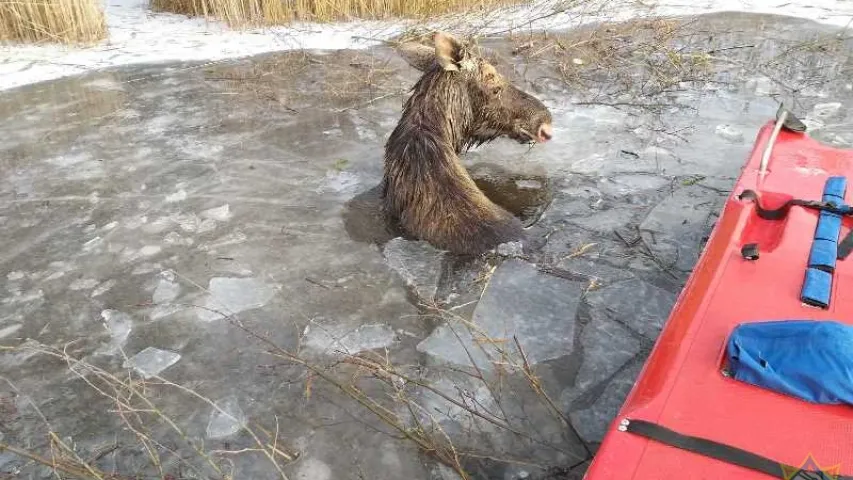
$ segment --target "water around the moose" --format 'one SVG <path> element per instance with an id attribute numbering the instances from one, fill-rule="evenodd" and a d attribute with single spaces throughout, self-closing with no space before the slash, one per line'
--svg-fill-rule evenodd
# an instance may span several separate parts
<path id="1" fill-rule="evenodd" d="M 543 172 L 538 173 L 509 170 L 499 165 L 484 163 L 480 163 L 469 166 L 468 170 L 478 187 L 494 202 L 522 220 L 523 224 L 528 227 L 536 223 L 547 208 L 553 197 L 547 174 Z"/>
<path id="2" fill-rule="evenodd" d="M 638 47 L 624 56 L 599 54 L 632 47 L 634 35 L 615 29 L 593 49 L 562 50 L 547 43 L 561 36 L 494 38 L 482 42 L 497 51 L 523 87 L 543 100 L 554 113 L 554 140 L 531 148 L 504 140 L 466 152 L 462 159 L 480 187 L 529 226 L 527 244 L 478 259 L 458 258 L 385 228 L 375 209 L 375 188 L 382 176 L 382 146 L 417 75 L 388 49 L 277 54 L 229 62 L 126 67 L 12 90 L 0 95 L 0 230 L 3 297 L 0 303 L 0 391 L 0 441 L 74 464 L 144 478 L 272 478 L 311 479 L 452 479 L 454 461 L 474 479 L 578 478 L 641 367 L 760 128 L 772 119 L 782 99 L 828 144 L 853 145 L 853 130 L 845 121 L 853 97 L 846 32 L 784 17 L 722 14 L 695 19 L 677 27 L 655 24 L 648 34 L 666 37 L 673 50 Z M 7 450 L 0 454 L 0 471 L 24 478 L 56 478 L 50 470 Z"/>

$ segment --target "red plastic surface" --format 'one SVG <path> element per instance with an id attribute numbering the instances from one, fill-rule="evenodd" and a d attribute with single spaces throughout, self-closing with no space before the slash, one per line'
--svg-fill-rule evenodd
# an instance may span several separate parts
<path id="1" fill-rule="evenodd" d="M 760 159 L 774 127 L 771 121 L 760 130 L 754 148 L 710 238 L 632 390 L 611 426 L 585 478 L 589 480 L 727 479 L 752 480 L 773 478 L 764 474 L 685 451 L 616 429 L 622 419 L 645 419 L 684 434 L 698 436 L 735 446 L 789 465 L 802 466 L 810 454 L 820 467 L 840 466 L 841 474 L 853 475 L 853 407 L 816 405 L 728 379 L 720 373 L 727 338 L 734 327 L 744 321 L 795 319 L 832 319 L 853 325 L 853 256 L 837 263 L 828 311 L 803 305 L 799 298 L 818 215 L 814 210 L 792 207 L 785 221 L 765 221 L 756 216 L 752 202 L 736 199 L 745 188 L 760 193 L 763 205 L 772 209 L 791 197 L 820 200 L 827 177 L 841 175 L 848 176 L 847 205 L 853 189 L 853 150 L 838 150 L 822 144 L 804 134 L 781 131 L 775 143 L 767 175 L 758 175 Z M 745 261 L 739 253 L 743 244 L 759 242 L 760 258 L 756 261 Z M 840 238 L 851 229 L 851 219 L 845 217 Z"/>

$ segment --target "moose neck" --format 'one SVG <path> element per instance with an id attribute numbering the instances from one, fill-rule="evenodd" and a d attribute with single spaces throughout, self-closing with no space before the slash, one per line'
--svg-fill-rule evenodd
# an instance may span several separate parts
<path id="1" fill-rule="evenodd" d="M 414 93 L 407 102 L 403 116 L 408 118 L 416 128 L 412 135 L 426 134 L 444 139 L 459 155 L 469 141 L 475 117 L 472 100 L 464 84 L 452 76 L 461 75 L 461 72 L 445 72 L 439 69 L 435 69 L 426 73 L 414 87 Z"/>

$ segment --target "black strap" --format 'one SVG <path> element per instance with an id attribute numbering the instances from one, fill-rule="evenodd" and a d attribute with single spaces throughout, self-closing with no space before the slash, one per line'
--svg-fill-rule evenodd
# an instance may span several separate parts
<path id="1" fill-rule="evenodd" d="M 768 220 L 779 220 L 784 218 L 788 213 L 792 206 L 801 206 L 823 210 L 843 216 L 848 215 L 853 215 L 853 208 L 845 205 L 839 206 L 835 204 L 831 203 L 793 199 L 788 201 L 780 207 L 776 209 L 766 209 L 761 205 L 759 195 L 752 190 L 746 189 L 737 197 L 742 200 L 754 200 L 758 217 Z M 843 261 L 853 250 L 853 231 L 852 229 L 838 245 L 837 258 Z"/>
<path id="2" fill-rule="evenodd" d="M 737 197 L 742 200 L 754 200 L 756 207 L 756 211 L 760 218 L 768 220 L 779 220 L 784 218 L 792 206 L 800 206 L 822 210 L 841 215 L 853 215 L 853 209 L 845 205 L 839 206 L 833 203 L 807 200 L 795 199 L 790 200 L 777 209 L 766 209 L 761 205 L 759 195 L 752 190 L 746 189 Z"/>
<path id="3" fill-rule="evenodd" d="M 846 236 L 839 243 L 837 251 L 837 259 L 844 260 L 853 250 L 853 230 L 850 230 Z"/>
<path id="4" fill-rule="evenodd" d="M 684 450 L 764 473 L 774 478 L 785 480 L 804 480 L 808 479 L 821 480 L 853 480 L 851 476 L 835 475 L 803 468 L 790 466 L 741 449 L 703 438 L 684 435 L 648 421 L 633 419 L 622 423 L 626 431 Z"/>

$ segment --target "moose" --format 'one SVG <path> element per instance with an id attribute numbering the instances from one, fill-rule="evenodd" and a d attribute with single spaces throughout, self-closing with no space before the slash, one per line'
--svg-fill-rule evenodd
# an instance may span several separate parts
<path id="1" fill-rule="evenodd" d="M 503 243 L 523 240 L 524 230 L 519 219 L 490 200 L 477 186 L 460 161 L 460 154 L 471 147 L 488 143 L 503 135 L 522 144 L 545 143 L 552 138 L 552 117 L 550 111 L 537 99 L 512 85 L 478 49 L 444 32 L 436 32 L 432 38 L 432 46 L 410 41 L 402 44 L 397 49 L 407 62 L 422 73 L 404 106 L 400 120 L 385 144 L 382 202 L 383 213 L 408 236 L 427 241 L 435 247 L 462 255 L 479 255 Z"/>

